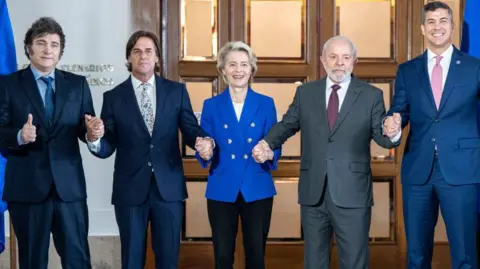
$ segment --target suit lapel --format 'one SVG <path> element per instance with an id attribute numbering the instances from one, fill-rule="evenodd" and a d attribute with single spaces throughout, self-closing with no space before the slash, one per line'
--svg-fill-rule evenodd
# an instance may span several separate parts
<path id="1" fill-rule="evenodd" d="M 445 82 L 444 88 L 441 99 L 440 106 L 438 110 L 439 114 L 441 110 L 442 110 L 446 103 L 452 91 L 457 83 L 458 78 L 462 78 L 461 69 L 462 64 L 461 66 L 462 61 L 461 60 L 462 56 L 460 52 L 455 48 L 454 49 L 448 71 L 447 78 Z"/>
<path id="2" fill-rule="evenodd" d="M 237 134 L 237 129 L 239 125 L 232 102 L 229 91 L 229 90 L 228 86 L 219 96 L 220 97 L 217 103 L 217 105 L 219 113 L 218 113 L 222 119 L 223 123 L 223 128 L 228 129 L 229 129 L 232 134 Z"/>
<path id="3" fill-rule="evenodd" d="M 39 117 L 39 121 L 44 127 L 48 127 L 48 124 L 46 120 L 45 109 L 44 104 L 34 77 L 30 67 L 27 67 L 22 74 L 22 78 L 20 82 L 32 104 L 37 113 L 36 113 Z"/>
<path id="4" fill-rule="evenodd" d="M 330 138 L 337 131 L 339 127 L 342 123 L 346 116 L 349 112 L 355 103 L 360 93 L 359 83 L 358 83 L 357 79 L 356 79 L 352 77 L 351 81 L 344 100 L 342 104 L 338 115 L 335 121 L 335 123 L 333 129 L 330 134 Z"/>
<path id="5" fill-rule="evenodd" d="M 135 94 L 135 91 L 132 84 L 131 77 L 122 83 L 122 94 L 124 101 L 126 107 L 125 108 L 126 115 L 132 117 L 134 125 L 139 125 L 142 132 L 144 134 L 150 139 L 150 135 L 147 127 L 141 114 L 140 108 L 138 104 L 137 98 Z"/>
<path id="6" fill-rule="evenodd" d="M 257 113 L 259 107 L 258 105 L 258 101 L 257 96 L 255 92 L 249 88 L 246 97 L 242 111 L 239 123 L 239 125 L 245 137 L 249 128 L 255 128 L 256 123 L 254 122 L 254 118 Z"/>
<path id="7" fill-rule="evenodd" d="M 430 79 L 428 71 L 428 55 L 426 50 L 423 55 L 419 58 L 417 59 L 416 64 L 417 72 L 421 86 L 423 87 L 421 87 L 424 91 L 431 107 L 436 111 L 437 111 L 436 105 L 434 99 L 433 92 L 431 86 Z"/>
<path id="8" fill-rule="evenodd" d="M 52 120 L 52 129 L 56 126 L 60 118 L 64 108 L 65 104 L 68 99 L 68 96 L 71 90 L 68 85 L 68 80 L 62 73 L 57 70 L 55 70 L 55 107 L 54 116 Z"/>
<path id="9" fill-rule="evenodd" d="M 156 104 L 155 119 L 154 126 L 152 134 L 152 137 L 157 133 L 160 127 L 162 113 L 163 113 L 167 97 L 168 97 L 167 91 L 165 85 L 165 81 L 164 79 L 160 77 L 155 75 L 156 93 Z"/>
<path id="10" fill-rule="evenodd" d="M 326 109 L 326 78 L 321 78 L 323 79 L 319 80 L 317 85 L 315 86 L 319 89 L 314 91 L 314 105 L 317 106 L 317 104 L 319 109 L 315 109 L 315 111 L 319 111 L 318 115 L 319 115 L 318 121 L 319 119 L 320 124 L 316 124 L 315 123 L 317 131 L 321 134 L 325 134 L 325 130 L 328 134 L 330 131 L 328 125 Z"/>

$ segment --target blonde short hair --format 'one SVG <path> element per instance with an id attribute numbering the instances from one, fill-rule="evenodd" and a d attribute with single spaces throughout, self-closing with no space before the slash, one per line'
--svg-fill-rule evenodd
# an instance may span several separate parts
<path id="1" fill-rule="evenodd" d="M 218 54 L 217 61 L 217 69 L 219 73 L 223 78 L 224 82 L 228 84 L 228 80 L 226 78 L 223 74 L 222 71 L 225 67 L 227 60 L 228 55 L 230 52 L 239 51 L 244 52 L 248 55 L 249 61 L 250 66 L 251 65 L 252 69 L 251 76 L 250 80 L 252 80 L 258 69 L 257 64 L 257 57 L 249 45 L 241 41 L 232 41 L 224 45 L 220 50 Z"/>

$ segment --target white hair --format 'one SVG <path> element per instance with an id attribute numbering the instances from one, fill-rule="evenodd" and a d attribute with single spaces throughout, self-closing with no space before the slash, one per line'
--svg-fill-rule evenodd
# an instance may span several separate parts
<path id="1" fill-rule="evenodd" d="M 350 46 L 352 50 L 352 55 L 356 60 L 357 56 L 357 49 L 355 45 L 349 38 L 345 36 L 337 35 L 327 40 L 324 44 L 322 52 L 322 55 L 325 55 L 326 50 L 328 49 L 332 42 L 333 43 L 335 41 L 343 41 L 347 42 Z"/>

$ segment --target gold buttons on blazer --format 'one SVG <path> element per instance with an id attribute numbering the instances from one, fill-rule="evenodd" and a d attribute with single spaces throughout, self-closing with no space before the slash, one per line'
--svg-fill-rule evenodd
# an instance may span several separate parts
<path id="1" fill-rule="evenodd" d="M 231 159 L 235 159 L 235 154 L 231 154 Z"/>
<path id="2" fill-rule="evenodd" d="M 243 157 L 245 158 L 243 159 L 248 159 L 248 155 L 246 154 L 245 153 Z"/>
<path id="3" fill-rule="evenodd" d="M 226 129 L 228 128 L 228 125 L 226 124 L 224 124 L 223 128 Z"/>
<path id="4" fill-rule="evenodd" d="M 249 143 L 251 143 L 253 141 L 252 138 L 248 138 L 247 141 Z"/>
<path id="5" fill-rule="evenodd" d="M 228 139 L 227 142 L 229 144 L 233 143 L 232 142 L 232 139 Z"/>
<path id="6" fill-rule="evenodd" d="M 251 127 L 255 127 L 255 123 L 253 121 L 250 125 Z"/>

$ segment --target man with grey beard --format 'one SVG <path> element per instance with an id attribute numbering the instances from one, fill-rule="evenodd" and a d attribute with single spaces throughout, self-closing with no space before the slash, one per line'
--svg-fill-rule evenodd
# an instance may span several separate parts
<path id="1" fill-rule="evenodd" d="M 305 240 L 304 261 L 304 269 L 328 269 L 330 261 L 330 245 L 333 233 L 338 246 L 340 269 L 368 269 L 369 253 L 368 248 L 371 211 L 373 204 L 372 182 L 370 163 L 371 158 L 370 149 L 371 139 L 384 148 L 393 148 L 399 144 L 399 138 L 391 139 L 382 134 L 382 121 L 385 115 L 385 108 L 382 90 L 351 76 L 354 66 L 357 61 L 357 52 L 355 46 L 346 36 L 335 36 L 324 44 L 321 59 L 328 76 L 317 81 L 310 82 L 299 87 L 292 103 L 281 121 L 272 127 L 264 139 L 257 144 L 253 150 L 253 156 L 257 162 L 263 163 L 271 151 L 277 149 L 290 137 L 301 130 L 301 157 L 299 187 L 299 199 L 303 231 Z"/>

